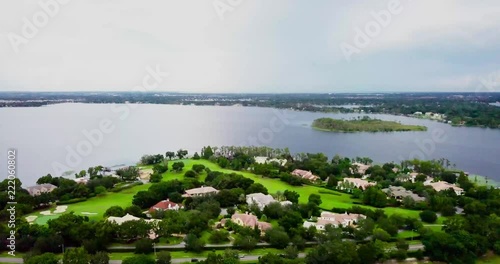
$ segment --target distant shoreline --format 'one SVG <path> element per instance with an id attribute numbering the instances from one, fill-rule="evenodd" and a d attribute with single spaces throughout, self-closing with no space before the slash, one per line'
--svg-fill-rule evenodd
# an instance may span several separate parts
<path id="1" fill-rule="evenodd" d="M 341 119 L 325 118 L 321 118 L 314 120 L 312 124 L 312 128 L 317 130 L 330 132 L 345 133 L 368 132 L 376 133 L 377 132 L 399 132 L 422 131 L 426 131 L 428 127 L 416 125 L 406 125 L 393 121 L 386 121 L 378 119 L 373 119 L 367 116 L 366 117 L 355 119 L 347 120 Z"/>

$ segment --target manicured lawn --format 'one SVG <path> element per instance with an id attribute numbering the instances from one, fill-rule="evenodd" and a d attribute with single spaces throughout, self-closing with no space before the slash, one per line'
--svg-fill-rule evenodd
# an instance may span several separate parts
<path id="1" fill-rule="evenodd" d="M 197 253 L 181 251 L 170 251 L 172 258 L 197 258 L 206 257 L 209 253 L 214 252 L 218 254 L 223 254 L 225 250 L 216 250 L 212 251 L 205 251 L 201 253 Z M 268 253 L 281 253 L 282 251 L 277 249 L 269 248 L 264 249 L 256 249 L 249 252 L 244 251 L 240 251 L 240 255 L 264 255 Z M 110 258 L 114 260 L 121 260 L 135 255 L 132 253 L 111 253 Z M 154 257 L 154 254 L 150 254 L 150 256 Z"/>
<path id="2" fill-rule="evenodd" d="M 143 185 L 135 186 L 129 189 L 126 189 L 120 192 L 115 193 L 113 192 L 109 192 L 102 196 L 93 197 L 83 202 L 68 205 L 67 212 L 74 211 L 78 215 L 88 216 L 91 219 L 97 220 L 102 218 L 105 211 L 110 207 L 116 205 L 120 206 L 125 207 L 132 205 L 132 199 L 134 195 L 138 192 L 142 190 L 147 190 L 151 184 L 145 184 Z M 34 215 L 39 217 L 34 221 L 38 224 L 45 224 L 50 219 L 57 218 L 60 214 L 48 216 L 41 215 L 39 211 L 28 215 Z M 84 213 L 94 213 L 92 214 L 82 214 Z M 43 210 L 49 210 L 48 208 Z M 52 210 L 56 207 L 52 208 Z"/>
<path id="3" fill-rule="evenodd" d="M 292 190 L 298 192 L 300 195 L 299 202 L 303 203 L 307 203 L 310 194 L 319 194 L 322 198 L 322 203 L 320 207 L 326 210 L 330 210 L 333 208 L 350 208 L 355 205 L 371 209 L 376 209 L 376 208 L 369 206 L 353 204 L 353 202 L 357 202 L 358 200 L 352 200 L 349 194 L 342 193 L 325 189 L 320 187 L 308 185 L 304 186 L 292 186 L 277 179 L 267 178 L 245 171 L 236 171 L 229 169 L 223 169 L 218 165 L 207 160 L 203 160 L 182 160 L 185 164 L 183 172 L 177 173 L 167 172 L 168 177 L 164 177 L 164 180 L 169 180 L 169 177 L 182 177 L 185 171 L 191 168 L 193 164 L 202 164 L 214 171 L 218 171 L 226 173 L 236 173 L 244 176 L 264 185 L 268 189 L 270 193 L 283 192 L 286 190 Z M 388 207 L 383 209 L 388 215 L 395 214 L 417 218 L 419 218 L 420 211 L 409 210 L 401 208 Z"/>
<path id="4" fill-rule="evenodd" d="M 418 233 L 413 231 L 405 230 L 406 231 L 399 232 L 397 235 L 398 238 L 409 238 L 421 235 Z"/>

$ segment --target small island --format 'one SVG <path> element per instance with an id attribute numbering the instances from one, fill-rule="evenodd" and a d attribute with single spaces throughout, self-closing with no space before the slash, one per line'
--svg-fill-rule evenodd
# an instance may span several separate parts
<path id="1" fill-rule="evenodd" d="M 426 131 L 427 127 L 423 126 L 413 125 L 405 125 L 395 121 L 386 121 L 378 119 L 373 119 L 367 116 L 363 116 L 365 117 L 355 119 L 347 120 L 342 119 L 322 118 L 317 119 L 313 121 L 312 126 L 315 129 L 324 131 L 339 132 L 389 132 L 412 131 Z"/>

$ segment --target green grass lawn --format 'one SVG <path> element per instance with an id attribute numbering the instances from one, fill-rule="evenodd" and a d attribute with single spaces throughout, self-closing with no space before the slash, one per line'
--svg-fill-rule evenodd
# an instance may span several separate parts
<path id="1" fill-rule="evenodd" d="M 408 230 L 404 230 L 406 231 L 399 232 L 397 235 L 398 238 L 409 238 L 417 236 L 421 235 L 420 234 L 416 232 Z"/>

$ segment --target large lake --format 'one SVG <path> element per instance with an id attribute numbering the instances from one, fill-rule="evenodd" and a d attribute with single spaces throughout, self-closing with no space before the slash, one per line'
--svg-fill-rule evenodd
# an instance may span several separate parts
<path id="1" fill-rule="evenodd" d="M 411 158 L 432 159 L 447 158 L 459 168 L 473 174 L 477 174 L 500 180 L 500 130 L 477 128 L 454 127 L 434 121 L 387 115 L 370 115 L 379 119 L 399 121 L 403 123 L 425 125 L 429 129 L 425 132 L 361 133 L 332 133 L 313 130 L 310 126 L 313 120 L 319 117 L 350 118 L 358 114 L 331 114 L 302 112 L 264 108 L 166 105 L 133 105 L 77 104 L 60 104 L 37 108 L 0 108 L 0 123 L 1 169 L 5 172 L 7 148 L 17 148 L 18 176 L 26 185 L 33 184 L 39 177 L 47 174 L 60 175 L 62 171 L 83 169 L 96 165 L 110 166 L 137 162 L 143 154 L 164 153 L 169 150 L 188 149 L 191 154 L 206 145 L 218 146 L 227 145 L 263 145 L 280 148 L 288 147 L 293 152 L 322 152 L 331 157 L 336 154 L 349 157 L 364 156 L 371 157 L 376 162 L 398 161 Z"/>

